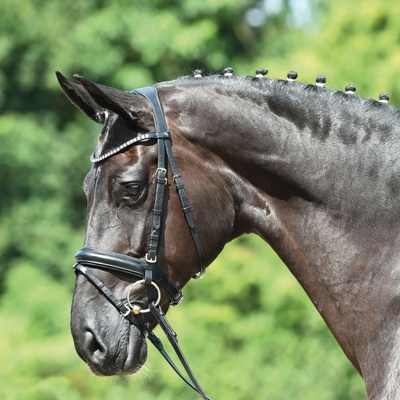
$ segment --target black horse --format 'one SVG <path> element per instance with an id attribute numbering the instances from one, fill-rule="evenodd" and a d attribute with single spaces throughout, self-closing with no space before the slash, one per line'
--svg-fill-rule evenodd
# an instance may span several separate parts
<path id="1" fill-rule="evenodd" d="M 293 74 L 286 80 L 272 80 L 261 77 L 226 76 L 186 77 L 129 93 L 97 84 L 78 75 L 78 85 L 58 74 L 60 84 L 69 99 L 91 118 L 103 125 L 97 147 L 92 156 L 93 166 L 85 179 L 84 188 L 88 202 L 85 247 L 78 252 L 75 268 L 78 272 L 72 309 L 71 327 L 77 351 L 97 375 L 134 374 L 146 360 L 146 338 L 158 322 L 165 326 L 163 311 L 180 301 L 180 290 L 191 278 L 204 274 L 205 267 L 215 259 L 228 241 L 245 233 L 256 233 L 272 246 L 303 287 L 349 359 L 364 378 L 369 399 L 400 399 L 400 112 L 383 101 L 359 98 L 351 92 L 331 91 L 322 84 L 306 85 L 295 82 Z M 110 300 L 120 312 L 109 306 Z"/>

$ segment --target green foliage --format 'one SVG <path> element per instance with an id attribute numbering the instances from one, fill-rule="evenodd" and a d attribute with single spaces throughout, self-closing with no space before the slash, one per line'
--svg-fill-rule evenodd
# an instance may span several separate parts
<path id="1" fill-rule="evenodd" d="M 362 3 L 358 1 L 349 2 L 345 0 L 335 1 L 312 1 L 315 10 L 313 24 L 300 35 L 292 36 L 286 38 L 291 44 L 285 53 L 285 62 L 282 62 L 282 51 L 278 51 L 266 64 L 276 77 L 284 77 L 289 69 L 298 70 L 300 82 L 313 83 L 318 75 L 322 74 L 327 76 L 327 87 L 343 90 L 347 84 L 352 83 L 357 86 L 357 94 L 363 97 L 371 97 L 375 99 L 382 93 L 388 93 L 392 96 L 390 103 L 394 105 L 400 104 L 400 83 L 397 77 L 400 53 L 400 28 L 398 22 L 400 14 L 400 5 L 394 1 L 368 1 Z M 265 63 L 264 52 L 261 52 L 256 64 Z M 268 48 L 270 44 L 263 42 L 260 48 Z"/>
<path id="2" fill-rule="evenodd" d="M 175 78 L 202 66 L 207 74 L 231 65 L 237 74 L 253 74 L 257 67 L 270 69 L 269 76 L 283 78 L 290 69 L 298 70 L 301 82 L 313 82 L 318 74 L 327 74 L 329 87 L 343 89 L 346 84 L 354 82 L 360 95 L 376 97 L 382 92 L 391 92 L 391 104 L 400 102 L 400 84 L 396 76 L 400 51 L 399 4 L 393 0 L 360 2 L 311 0 L 312 21 L 302 27 L 293 23 L 293 2 L 283 1 L 283 7 L 275 14 L 269 14 L 264 25 L 251 28 L 243 17 L 250 8 L 262 13 L 261 3 L 249 0 L 234 2 L 226 0 L 153 0 L 87 0 L 76 2 L 32 0 L 1 0 L 0 5 L 0 316 L 0 400 L 24 399 L 81 400 L 136 398 L 141 400 L 196 399 L 152 348 L 146 370 L 136 378 L 101 379 L 90 374 L 75 353 L 69 331 L 69 311 L 74 276 L 70 268 L 74 252 L 82 245 L 85 215 L 85 202 L 80 183 L 90 166 L 88 157 L 94 145 L 98 128 L 69 105 L 57 85 L 53 72 L 59 69 L 68 76 L 78 72 L 102 83 L 128 89 Z M 346 359 L 302 289 L 268 247 L 255 237 L 245 237 L 230 244 L 210 268 L 204 281 L 190 283 L 185 290 L 186 300 L 179 308 L 170 310 L 171 322 L 180 335 L 180 342 L 204 388 L 213 398 L 238 400 L 251 398 L 286 399 L 363 399 L 363 382 Z"/>
<path id="3" fill-rule="evenodd" d="M 80 126 L 72 126 L 69 135 L 55 134 L 56 128 L 53 121 L 49 118 L 30 115 L 21 115 L 9 112 L 0 117 L 0 137 L 2 144 L 0 148 L 0 168 L 2 172 L 0 179 L 1 186 L 0 201 L 2 212 L 0 216 L 0 257 L 1 261 L 0 280 L 1 284 L 8 269 L 18 260 L 27 260 L 55 276 L 67 278 L 72 284 L 72 278 L 69 267 L 74 251 L 82 242 L 85 201 L 81 192 L 82 173 L 89 165 L 87 158 L 90 147 L 78 143 L 82 142 L 84 124 Z"/>

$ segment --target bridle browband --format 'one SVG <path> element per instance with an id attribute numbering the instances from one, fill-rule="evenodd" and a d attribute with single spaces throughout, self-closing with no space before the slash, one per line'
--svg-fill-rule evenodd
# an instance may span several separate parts
<path id="1" fill-rule="evenodd" d="M 181 290 L 171 281 L 169 277 L 156 266 L 157 256 L 163 224 L 163 215 L 166 202 L 167 175 L 169 165 L 181 205 L 194 242 L 198 253 L 199 261 L 199 274 L 192 277 L 198 279 L 204 276 L 206 268 L 205 256 L 181 178 L 178 171 L 173 155 L 170 135 L 167 126 L 156 88 L 151 86 L 131 91 L 142 96 L 152 105 L 156 131 L 139 135 L 129 140 L 118 147 L 96 157 L 94 152 L 91 157 L 92 163 L 98 163 L 134 145 L 155 139 L 158 145 L 158 164 L 156 180 L 155 198 L 152 217 L 152 226 L 148 244 L 148 250 L 144 259 L 129 256 L 117 253 L 101 251 L 87 247 L 82 248 L 75 254 L 76 262 L 73 267 L 76 272 L 84 275 L 123 316 L 140 330 L 144 336 L 148 338 L 182 379 L 191 387 L 201 395 L 204 400 L 211 400 L 205 394 L 194 376 L 178 344 L 177 336 L 168 322 L 159 304 L 161 296 L 158 285 L 162 287 L 169 293 L 171 305 L 177 305 L 184 299 Z M 89 268 L 125 273 L 139 279 L 134 285 L 139 284 L 156 287 L 159 295 L 157 301 L 149 302 L 148 309 L 144 310 L 138 305 L 130 302 L 130 290 L 126 300 L 119 300 Z M 144 320 L 144 312 L 151 312 L 169 340 L 189 378 L 185 377 L 165 351 L 161 342 L 153 332 L 149 330 L 149 323 Z"/>

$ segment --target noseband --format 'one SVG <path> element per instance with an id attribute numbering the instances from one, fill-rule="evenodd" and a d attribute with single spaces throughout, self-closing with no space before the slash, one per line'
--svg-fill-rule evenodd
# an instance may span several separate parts
<path id="1" fill-rule="evenodd" d="M 96 249 L 84 247 L 75 254 L 76 262 L 73 267 L 76 272 L 84 275 L 123 316 L 140 330 L 144 336 L 148 338 L 182 379 L 206 400 L 210 400 L 204 393 L 193 374 L 178 344 L 177 336 L 168 322 L 159 304 L 161 297 L 159 286 L 163 287 L 170 295 L 170 304 L 176 306 L 184 299 L 180 289 L 156 265 L 160 239 L 162 235 L 163 210 L 165 209 L 168 166 L 171 170 L 174 182 L 183 211 L 199 256 L 199 273 L 192 278 L 198 279 L 205 275 L 206 264 L 204 253 L 201 242 L 195 227 L 194 221 L 182 181 L 177 169 L 172 150 L 171 139 L 156 89 L 151 86 L 132 91 L 148 100 L 152 105 L 156 131 L 136 136 L 114 149 L 97 157 L 93 153 L 90 160 L 94 163 L 98 163 L 134 145 L 155 139 L 158 144 L 158 164 L 156 180 L 155 198 L 152 217 L 152 227 L 149 239 L 147 253 L 143 259 L 112 252 L 103 252 Z M 116 297 L 105 285 L 89 268 L 125 273 L 138 279 L 134 286 L 142 284 L 148 287 L 155 287 L 158 295 L 157 301 L 149 302 L 148 308 L 144 309 L 137 303 L 131 303 L 130 298 L 131 288 L 126 299 L 122 300 Z M 190 381 L 182 374 L 165 351 L 161 342 L 152 331 L 149 331 L 149 323 L 145 321 L 144 314 L 149 312 L 153 315 L 165 333 L 187 373 Z"/>

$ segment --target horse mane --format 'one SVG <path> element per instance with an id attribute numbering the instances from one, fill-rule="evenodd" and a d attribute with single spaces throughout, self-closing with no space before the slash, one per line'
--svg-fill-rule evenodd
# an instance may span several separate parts
<path id="1" fill-rule="evenodd" d="M 340 90 L 333 90 L 326 87 L 321 88 L 314 84 L 309 84 L 297 82 L 292 82 L 282 79 L 258 78 L 251 76 L 234 76 L 227 78 L 219 74 L 214 74 L 198 79 L 192 77 L 194 76 L 181 76 L 174 81 L 181 83 L 185 82 L 191 86 L 208 86 L 217 82 L 220 86 L 225 87 L 227 91 L 242 92 L 247 92 L 248 94 L 255 93 L 259 94 L 266 91 L 270 92 L 283 93 L 286 97 L 290 96 L 303 95 L 316 105 L 321 101 L 321 98 L 325 98 L 338 106 L 355 107 L 355 112 L 360 106 L 368 109 L 375 108 L 385 112 L 394 113 L 397 118 L 399 116 L 400 110 L 392 106 L 380 102 L 371 98 L 367 98 L 357 95 L 350 95 Z"/>
<path id="2" fill-rule="evenodd" d="M 393 129 L 400 130 L 400 110 L 392 106 L 370 98 L 365 98 L 339 90 L 333 90 L 326 87 L 320 87 L 315 84 L 306 84 L 280 79 L 260 78 L 249 76 L 232 76 L 228 78 L 221 74 L 205 76 L 200 79 L 191 76 L 183 76 L 171 82 L 180 86 L 201 87 L 214 88 L 221 93 L 228 95 L 235 95 L 251 101 L 260 106 L 266 106 L 275 113 L 291 120 L 302 129 L 308 122 L 315 126 L 319 124 L 318 120 L 330 118 L 342 121 L 343 131 L 348 130 L 356 125 L 378 133 L 382 142 L 392 135 Z M 357 138 L 353 137 L 349 142 L 355 142 Z M 328 136 L 321 135 L 323 140 Z"/>

